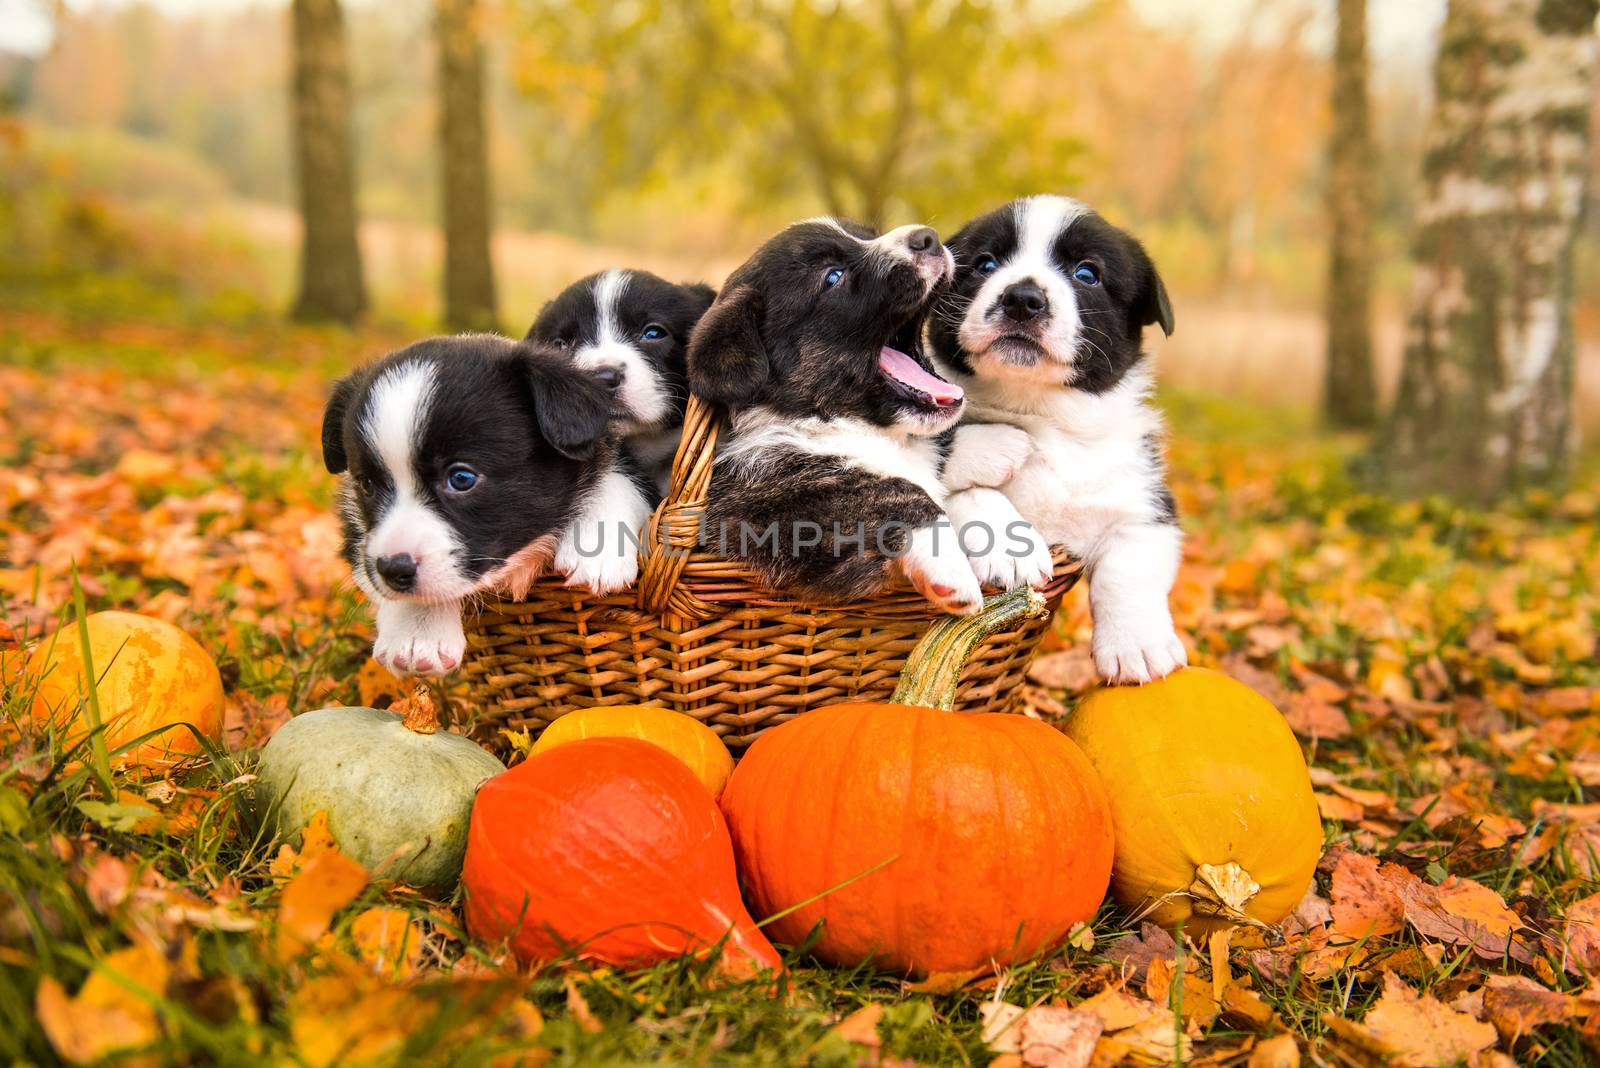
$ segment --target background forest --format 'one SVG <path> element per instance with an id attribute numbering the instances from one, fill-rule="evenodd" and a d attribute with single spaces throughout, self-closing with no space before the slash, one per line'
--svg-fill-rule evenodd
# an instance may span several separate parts
<path id="1" fill-rule="evenodd" d="M 1334 4 L 1265 0 L 1221 4 L 976 2 L 826 7 L 787 3 L 739 4 L 528 2 L 456 6 L 481 50 L 487 204 L 495 237 L 495 321 L 519 330 L 557 286 L 600 265 L 626 258 L 669 274 L 715 280 L 775 225 L 822 210 L 887 221 L 926 220 L 948 231 L 984 207 L 1026 190 L 1070 190 L 1145 237 L 1180 300 L 1184 326 L 1160 354 L 1165 381 L 1255 399 L 1314 406 L 1321 381 L 1321 318 L 1327 263 Z M 296 189 L 289 100 L 293 38 L 281 8 L 247 3 L 44 7 L 8 0 L 16 30 L 0 64 L 13 216 L 1 221 L 9 292 L 21 293 L 78 271 L 105 289 L 115 274 L 173 273 L 182 253 L 150 246 L 189 240 L 216 250 L 203 277 L 170 277 L 170 290 L 189 304 L 223 296 L 273 315 L 295 301 Z M 442 318 L 438 233 L 444 172 L 437 130 L 443 100 L 429 4 L 348 4 L 345 21 L 352 168 L 371 304 L 378 320 L 421 329 Z M 1424 138 L 1432 104 L 1432 52 L 1444 4 L 1431 2 L 1372 5 L 1368 194 L 1373 234 L 1359 269 L 1373 280 L 1379 388 L 1387 393 L 1396 377 Z M 1579 412 L 1600 412 L 1595 356 L 1587 349 L 1578 373 Z M 1580 294 L 1593 293 L 1596 224 L 1594 211 L 1579 247 Z M 1579 307 L 1580 334 L 1592 339 L 1593 308 Z M 50 222 L 66 219 L 68 243 Z"/>

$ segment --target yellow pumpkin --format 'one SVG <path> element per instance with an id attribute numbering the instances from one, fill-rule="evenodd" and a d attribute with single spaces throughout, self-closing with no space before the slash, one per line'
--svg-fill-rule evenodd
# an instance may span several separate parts
<path id="1" fill-rule="evenodd" d="M 1201 934 L 1234 923 L 1275 925 L 1295 908 L 1309 885 L 1321 852 L 1323 829 L 1300 744 L 1276 707 L 1247 686 L 1216 671 L 1187 667 L 1153 684 L 1099 689 L 1084 699 L 1068 721 L 1065 731 L 1089 756 L 1109 794 L 1115 842 L 1112 894 L 1125 905 L 1150 908 L 1146 915 L 1156 923 Z"/>
<path id="2" fill-rule="evenodd" d="M 223 688 L 217 668 L 205 650 L 188 633 L 165 621 L 128 612 L 109 611 L 91 614 L 86 621 L 105 743 L 117 764 L 154 764 L 199 753 L 202 747 L 190 729 L 174 724 L 189 724 L 210 739 L 220 738 L 224 708 Z M 66 745 L 74 744 L 88 733 L 82 649 L 77 625 L 70 623 L 53 638 L 43 641 L 31 652 L 27 672 L 37 683 L 30 714 L 36 730 L 53 725 Z M 120 754 L 116 750 L 160 727 L 170 728 Z"/>
<path id="3" fill-rule="evenodd" d="M 715 798 L 720 795 L 733 769 L 733 759 L 716 733 L 692 717 L 669 709 L 626 705 L 581 709 L 563 715 L 545 729 L 533 746 L 530 755 L 583 739 L 601 737 L 627 737 L 646 741 L 670 752 L 690 768 Z"/>

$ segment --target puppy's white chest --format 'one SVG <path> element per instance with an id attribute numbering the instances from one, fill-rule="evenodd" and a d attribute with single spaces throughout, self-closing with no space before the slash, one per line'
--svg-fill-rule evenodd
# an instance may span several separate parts
<path id="1" fill-rule="evenodd" d="M 855 419 L 823 420 L 818 419 L 778 420 L 757 409 L 740 415 L 735 424 L 735 434 L 724 455 L 733 462 L 758 462 L 760 456 L 799 452 L 835 457 L 842 462 L 886 478 L 902 478 L 918 486 L 936 502 L 942 504 L 946 495 L 938 475 L 938 452 L 931 439 L 908 435 L 897 435 Z"/>
<path id="2" fill-rule="evenodd" d="M 904 479 L 918 486 L 937 503 L 943 503 L 945 492 L 938 477 L 938 460 L 936 448 L 928 438 L 900 437 L 869 431 L 843 431 L 831 450 L 850 463 L 885 477 Z"/>
<path id="3" fill-rule="evenodd" d="M 1158 470 L 1145 438 L 1156 428 L 1153 415 L 1117 433 L 1088 435 L 1073 433 L 1049 417 L 1008 413 L 1004 419 L 1028 431 L 1036 447 L 1003 490 L 1007 497 L 1050 544 L 1062 544 L 1078 555 L 1087 553 L 1111 527 L 1126 521 L 1145 521 L 1154 518 Z"/>

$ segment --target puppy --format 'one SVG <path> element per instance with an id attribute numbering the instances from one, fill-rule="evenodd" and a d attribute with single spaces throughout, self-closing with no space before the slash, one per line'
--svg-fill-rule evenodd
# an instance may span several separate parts
<path id="1" fill-rule="evenodd" d="M 661 495 L 667 493 L 671 463 L 679 441 L 688 396 L 686 349 L 691 330 L 712 302 L 716 291 L 703 284 L 675 285 L 645 271 L 612 269 L 580 279 L 544 306 L 528 334 L 528 339 L 551 343 L 569 354 L 577 365 L 592 372 L 613 391 L 615 416 L 628 457 Z"/>
<path id="2" fill-rule="evenodd" d="M 376 659 L 401 674 L 443 675 L 459 665 L 466 649 L 461 622 L 462 601 L 501 585 L 522 593 L 573 535 L 578 518 L 605 514 L 620 452 L 608 429 L 612 400 L 610 390 L 551 348 L 488 334 L 429 339 L 398 351 L 338 381 L 328 402 L 321 433 L 327 471 L 345 475 L 340 493 L 345 555 L 354 580 L 376 606 Z M 586 544 L 578 554 L 595 572 L 605 567 Z"/>
<path id="3" fill-rule="evenodd" d="M 690 338 L 689 382 L 696 395 L 726 408 L 730 416 L 714 465 L 702 539 L 724 554 L 745 560 L 771 585 L 819 603 L 840 603 L 877 594 L 899 569 L 931 602 L 951 613 L 971 613 L 981 605 L 981 590 L 944 517 L 935 436 L 955 424 L 962 407 L 962 390 L 933 374 L 921 350 L 924 323 L 933 299 L 952 273 L 952 262 L 933 229 L 906 225 L 881 236 L 854 224 L 819 218 L 795 224 L 770 240 L 733 274 Z"/>
<path id="4" fill-rule="evenodd" d="M 980 578 L 1006 586 L 1036 581 L 1049 570 L 1044 547 L 1059 543 L 1085 562 L 1094 624 L 1093 653 L 1098 671 L 1111 682 L 1148 682 L 1186 664 L 1186 651 L 1174 629 L 1167 599 L 1180 562 L 1181 538 L 1171 494 L 1165 485 L 1161 418 L 1147 401 L 1153 384 L 1141 350 L 1143 327 L 1156 323 L 1170 336 L 1174 319 L 1164 284 L 1140 243 L 1077 201 L 1056 195 L 1020 199 L 969 223 L 950 242 L 958 265 L 953 285 L 931 323 L 930 338 L 939 365 L 968 390 L 968 423 L 957 430 L 944 472 L 952 521 L 963 527 L 971 517 L 1020 516 L 1038 532 L 1025 552 L 995 549 L 970 553 Z"/>

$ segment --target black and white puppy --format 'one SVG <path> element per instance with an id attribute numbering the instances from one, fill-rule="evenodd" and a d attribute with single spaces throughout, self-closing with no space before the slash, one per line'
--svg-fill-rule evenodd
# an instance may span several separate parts
<path id="1" fill-rule="evenodd" d="M 1186 651 L 1174 628 L 1167 599 L 1180 563 L 1181 535 L 1164 475 L 1162 420 L 1148 400 L 1153 384 L 1141 350 L 1143 327 L 1157 323 L 1170 336 L 1174 321 L 1167 293 L 1152 261 L 1138 241 L 1075 200 L 1054 195 L 1020 199 L 969 223 L 949 242 L 958 264 L 954 283 L 930 325 L 935 359 L 968 391 L 968 421 L 956 433 L 944 474 L 952 520 L 959 528 L 976 519 L 991 523 L 1017 513 L 1037 530 L 1031 555 L 1008 552 L 1002 539 L 992 551 L 971 553 L 980 579 L 1005 586 L 1036 581 L 1049 559 L 1038 556 L 1048 544 L 1059 544 L 1085 562 L 1094 624 L 1093 655 L 1100 674 L 1111 682 L 1142 682 L 1160 678 L 1186 663 Z"/>
<path id="2" fill-rule="evenodd" d="M 528 334 L 528 339 L 548 342 L 567 352 L 576 364 L 598 376 L 615 394 L 615 415 L 626 453 L 662 495 L 667 491 L 672 459 L 678 444 L 688 397 L 686 350 L 691 330 L 715 298 L 715 290 L 703 284 L 673 284 L 645 271 L 613 269 L 588 276 L 569 286 L 542 308 Z"/>
<path id="3" fill-rule="evenodd" d="M 945 519 L 935 438 L 959 419 L 963 391 L 933 374 L 922 352 L 922 331 L 933 300 L 952 274 L 953 264 L 933 229 L 903 226 L 880 236 L 860 226 L 827 218 L 796 223 L 770 240 L 728 278 L 720 295 L 694 331 L 689 348 L 689 381 L 696 395 L 727 408 L 731 421 L 719 444 L 705 516 L 705 542 L 757 569 L 767 583 L 819 603 L 840 603 L 876 594 L 900 570 L 922 594 L 946 612 L 971 613 L 981 605 L 981 590 Z"/>
<path id="4" fill-rule="evenodd" d="M 339 494 L 345 550 L 354 580 L 376 606 L 375 656 L 385 667 L 402 674 L 439 675 L 457 668 L 466 650 L 460 615 L 464 601 L 488 589 L 507 586 L 518 594 L 547 567 L 577 518 L 594 509 L 618 460 L 618 446 L 609 429 L 612 398 L 607 388 L 550 347 L 485 334 L 430 339 L 404 348 L 349 375 L 334 387 L 321 427 L 324 458 L 329 473 L 346 474 Z"/>

